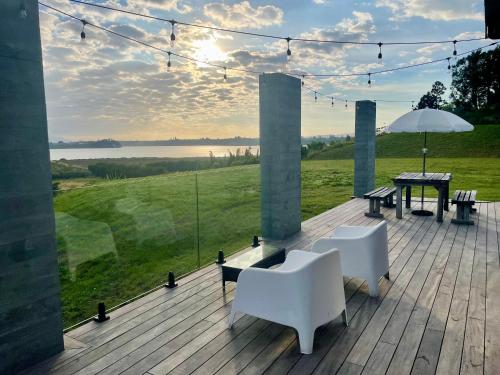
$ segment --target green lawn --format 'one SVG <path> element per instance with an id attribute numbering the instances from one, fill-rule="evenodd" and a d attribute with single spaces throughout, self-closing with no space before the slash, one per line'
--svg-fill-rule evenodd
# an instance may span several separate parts
<path id="1" fill-rule="evenodd" d="M 474 131 L 470 132 L 454 133 L 427 133 L 427 141 L 429 152 L 429 157 L 438 157 L 442 158 L 455 157 L 476 157 L 480 158 L 489 157 L 500 157 L 500 124 L 490 125 L 476 125 Z M 424 135 L 416 133 L 394 133 L 392 134 L 384 134 L 377 136 L 376 143 L 376 155 L 380 158 L 385 158 L 418 157 L 421 153 Z M 337 143 L 311 155 L 311 159 L 317 160 L 350 159 L 354 158 L 354 141 L 346 143 Z"/>
<path id="2" fill-rule="evenodd" d="M 110 307 L 164 282 L 168 271 L 174 271 L 178 276 L 197 268 L 197 257 L 195 172 L 186 172 L 152 177 L 102 182 L 93 187 L 78 188 L 58 194 L 55 198 L 57 237 L 61 275 L 64 324 L 68 326 L 95 314 L 97 302 L 104 301 Z M 252 236 L 260 232 L 260 206 L 259 165 L 201 171 L 198 174 L 200 265 L 214 261 L 220 248 L 230 254 L 250 244 Z M 346 201 L 351 197 L 353 180 L 353 160 L 319 160 L 302 162 L 302 211 L 304 220 Z M 451 171 L 454 175 L 452 188 L 476 188 L 479 192 L 477 198 L 487 200 L 500 200 L 500 158 L 432 159 L 428 163 L 428 171 Z M 377 161 L 377 185 L 391 184 L 390 178 L 404 171 L 418 171 L 421 167 L 421 159 L 382 159 Z"/>

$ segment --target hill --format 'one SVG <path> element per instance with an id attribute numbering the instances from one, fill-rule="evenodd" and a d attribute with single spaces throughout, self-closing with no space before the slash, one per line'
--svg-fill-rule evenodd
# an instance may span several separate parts
<path id="1" fill-rule="evenodd" d="M 429 151 L 428 157 L 500 157 L 500 125 L 476 125 L 474 131 L 463 133 L 428 133 L 427 142 Z M 411 133 L 402 133 L 398 134 L 382 134 L 377 136 L 376 145 L 376 158 L 383 158 L 420 157 L 423 143 L 423 134 Z M 307 159 L 318 160 L 341 159 L 352 159 L 354 156 L 354 142 L 338 143 L 331 145 L 320 151 L 314 153 Z"/>

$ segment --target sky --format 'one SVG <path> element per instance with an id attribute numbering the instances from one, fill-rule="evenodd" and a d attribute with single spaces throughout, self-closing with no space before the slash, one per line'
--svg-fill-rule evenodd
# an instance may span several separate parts
<path id="1" fill-rule="evenodd" d="M 110 138 L 121 140 L 148 140 L 178 138 L 221 138 L 237 136 L 258 137 L 258 75 L 228 70 L 226 83 L 221 69 L 172 57 L 172 68 L 167 68 L 167 55 L 87 26 L 85 41 L 80 38 L 82 24 L 40 6 L 40 21 L 50 141 L 68 141 Z M 483 0 L 380 0 L 368 1 L 322 0 L 203 1 L 199 0 L 91 0 L 96 3 L 179 21 L 274 35 L 318 39 L 381 42 L 450 40 L 484 36 Z M 224 66 L 267 72 L 289 71 L 326 74 L 365 72 L 402 66 L 452 56 L 453 44 L 433 44 L 418 46 L 383 46 L 383 59 L 377 59 L 378 47 L 291 42 L 291 59 L 286 58 L 286 41 L 198 29 L 179 25 L 175 27 L 176 41 L 174 48 L 170 46 L 171 24 L 71 3 L 67 0 L 43 0 L 48 4 L 90 22 L 173 52 Z M 418 100 L 437 79 L 449 87 L 451 78 L 446 62 L 419 68 L 373 76 L 371 88 L 367 83 L 367 77 L 305 78 L 305 84 L 324 94 L 348 100 Z M 330 99 L 320 97 L 316 103 L 311 92 L 302 90 L 302 136 L 352 134 L 354 130 L 354 103 L 335 101 L 333 109 Z M 410 109 L 411 103 L 385 103 L 377 102 L 377 127 L 385 126 Z M 488 40 L 457 44 L 458 53 L 488 44 Z"/>

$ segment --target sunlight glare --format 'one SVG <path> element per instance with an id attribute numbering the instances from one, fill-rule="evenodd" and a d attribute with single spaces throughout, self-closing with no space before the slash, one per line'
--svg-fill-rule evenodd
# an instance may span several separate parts
<path id="1" fill-rule="evenodd" d="M 223 61 L 227 59 L 227 54 L 220 49 L 217 45 L 216 41 L 213 37 L 209 39 L 201 40 L 194 41 L 193 45 L 196 50 L 194 57 L 199 60 L 210 62 Z M 200 66 L 205 64 L 199 63 Z"/>

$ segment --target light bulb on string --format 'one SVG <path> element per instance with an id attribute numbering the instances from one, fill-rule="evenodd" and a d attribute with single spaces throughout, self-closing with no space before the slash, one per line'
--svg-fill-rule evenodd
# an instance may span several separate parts
<path id="1" fill-rule="evenodd" d="M 287 55 L 287 59 L 288 61 L 291 57 L 292 53 L 290 48 L 290 44 L 291 38 L 289 37 L 286 38 L 287 44 L 287 52 L 286 50 Z"/>
<path id="2" fill-rule="evenodd" d="M 176 38 L 175 31 L 175 25 L 176 21 L 175 20 L 171 20 L 169 21 L 171 24 L 171 29 L 170 42 L 170 46 L 173 48 L 175 45 Z"/>
<path id="3" fill-rule="evenodd" d="M 317 101 L 317 93 L 318 92 L 314 91 L 314 97 L 316 103 Z"/>
<path id="4" fill-rule="evenodd" d="M 371 73 L 368 73 L 368 85 L 371 89 Z"/>
<path id="5" fill-rule="evenodd" d="M 301 83 L 302 87 L 304 87 L 305 81 L 305 77 L 303 74 L 302 77 Z"/>
<path id="6" fill-rule="evenodd" d="M 227 82 L 227 69 L 228 68 L 224 67 L 224 73 L 223 78 L 224 82 Z"/>
<path id="7" fill-rule="evenodd" d="M 170 71 L 171 65 L 171 53 L 170 51 L 166 52 L 168 53 L 168 59 L 167 66 L 167 70 Z"/>
<path id="8" fill-rule="evenodd" d="M 448 63 L 447 69 L 450 70 L 451 70 L 450 59 L 452 58 L 448 57 L 447 59 Z"/>
<path id="9" fill-rule="evenodd" d="M 80 34 L 82 42 L 84 39 L 85 41 L 86 36 L 85 29 L 86 24 L 87 26 L 87 21 L 86 21 L 82 19 L 81 21 L 82 23 L 82 29 L 81 34 Z"/>
<path id="10" fill-rule="evenodd" d="M 28 15 L 28 14 L 25 3 L 23 2 L 22 1 L 19 12 L 19 17 L 22 19 L 26 19 Z"/>
<path id="11" fill-rule="evenodd" d="M 457 56 L 457 52 L 456 47 L 457 40 L 454 40 L 453 43 L 453 49 L 454 47 L 453 54 L 455 56 Z"/>
<path id="12" fill-rule="evenodd" d="M 334 99 L 335 98 L 331 97 L 331 106 L 334 107 Z"/>
<path id="13" fill-rule="evenodd" d="M 345 100 L 345 109 L 349 108 L 348 107 L 348 102 L 349 101 Z"/>
<path id="14" fill-rule="evenodd" d="M 383 55 L 382 57 L 382 47 L 383 43 L 381 42 L 378 43 L 379 49 L 378 59 L 382 59 Z"/>

